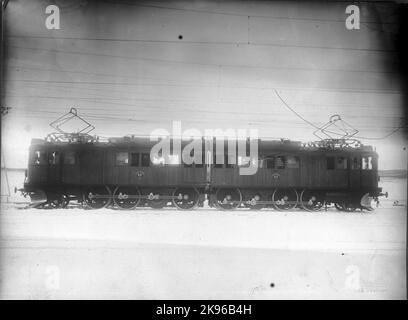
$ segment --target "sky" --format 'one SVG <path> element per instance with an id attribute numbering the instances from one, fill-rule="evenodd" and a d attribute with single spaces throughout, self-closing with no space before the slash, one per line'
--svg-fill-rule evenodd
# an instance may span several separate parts
<path id="1" fill-rule="evenodd" d="M 379 154 L 379 169 L 407 169 L 407 138 L 399 131 L 385 139 L 380 139 L 400 126 L 403 115 L 403 93 L 395 55 L 394 38 L 398 28 L 395 5 L 380 3 L 360 3 L 360 30 L 347 30 L 345 24 L 347 2 L 243 1 L 77 1 L 10 0 L 5 13 L 5 76 L 3 96 L 4 104 L 12 109 L 2 120 L 2 140 L 4 159 L 8 167 L 26 167 L 29 143 L 32 138 L 42 138 L 54 131 L 48 124 L 75 107 L 80 115 L 96 127 L 92 133 L 103 136 L 146 135 L 159 128 L 171 130 L 173 121 L 181 121 L 182 129 L 258 129 L 260 137 L 282 137 L 306 142 L 316 140 L 313 126 L 323 126 L 335 113 L 359 131 L 357 135 L 364 144 L 373 145 Z M 46 6 L 56 4 L 60 10 L 60 30 L 46 29 Z M 275 95 L 276 90 L 292 111 Z"/>

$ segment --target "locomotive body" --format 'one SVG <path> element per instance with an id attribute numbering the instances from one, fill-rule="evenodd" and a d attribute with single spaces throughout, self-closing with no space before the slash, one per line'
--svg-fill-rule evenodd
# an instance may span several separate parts
<path id="1" fill-rule="evenodd" d="M 270 207 L 280 210 L 286 210 L 298 207 L 311 211 L 319 210 L 329 203 L 334 203 L 339 210 L 353 211 L 357 208 L 370 208 L 369 201 L 383 194 L 378 186 L 378 156 L 372 147 L 360 145 L 352 148 L 334 144 L 326 145 L 307 145 L 287 140 L 258 140 L 258 160 L 255 175 L 240 175 L 240 168 L 247 165 L 251 158 L 230 157 L 227 152 L 223 154 L 225 161 L 221 164 L 214 160 L 216 153 L 216 141 L 210 145 L 208 140 L 202 139 L 201 163 L 185 164 L 173 154 L 157 159 L 151 159 L 150 152 L 155 143 L 146 138 L 134 137 L 123 138 L 111 138 L 106 142 L 91 140 L 76 139 L 69 141 L 50 141 L 34 139 L 29 149 L 29 161 L 23 193 L 29 194 L 33 202 L 37 202 L 40 207 L 64 207 L 72 200 L 76 200 L 92 208 L 101 208 L 111 205 L 125 209 L 146 206 L 156 208 L 172 205 L 180 209 L 191 209 L 197 206 L 202 206 L 206 199 L 211 206 L 223 209 L 232 209 L 240 207 L 255 209 Z M 189 141 L 181 141 L 183 147 Z"/>

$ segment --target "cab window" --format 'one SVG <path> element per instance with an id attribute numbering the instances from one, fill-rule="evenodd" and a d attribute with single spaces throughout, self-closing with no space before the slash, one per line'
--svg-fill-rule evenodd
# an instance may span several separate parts
<path id="1" fill-rule="evenodd" d="M 373 165 L 374 161 L 373 162 L 373 157 L 369 156 L 365 156 L 367 157 L 362 157 L 361 166 L 363 171 L 364 170 L 371 170 L 373 169 Z"/>
<path id="2" fill-rule="evenodd" d="M 338 170 L 347 169 L 348 167 L 348 161 L 347 157 L 340 156 L 334 157 L 335 156 L 331 156 L 326 158 L 327 164 L 327 170 Z"/>
<path id="3" fill-rule="evenodd" d="M 267 156 L 265 160 L 264 158 L 264 164 L 266 160 L 266 168 L 271 169 L 275 168 L 274 167 L 274 157 L 272 156 Z"/>
<path id="4" fill-rule="evenodd" d="M 139 153 L 131 153 L 131 160 L 130 165 L 133 167 L 138 167 L 139 165 L 139 155 L 140 157 Z"/>
<path id="5" fill-rule="evenodd" d="M 286 159 L 286 167 L 289 168 L 296 168 L 296 169 L 300 167 L 300 162 L 298 157 L 294 156 L 287 156 Z"/>
<path id="6" fill-rule="evenodd" d="M 347 158 L 345 157 L 336 157 L 335 169 L 346 169 L 348 168 L 347 163 Z"/>
<path id="7" fill-rule="evenodd" d="M 148 153 L 144 153 L 142 154 L 141 163 L 142 167 L 149 167 L 150 165 L 150 154 Z"/>
<path id="8" fill-rule="evenodd" d="M 284 156 L 278 156 L 276 157 L 275 158 L 275 169 L 285 169 L 286 165 L 286 157 Z"/>
<path id="9" fill-rule="evenodd" d="M 45 151 L 39 150 L 35 150 L 33 156 L 33 164 L 38 165 L 47 164 L 47 153 Z"/>
<path id="10" fill-rule="evenodd" d="M 60 152 L 56 151 L 53 151 L 48 153 L 48 164 L 51 165 L 58 165 L 60 162 Z"/>
<path id="11" fill-rule="evenodd" d="M 116 166 L 123 166 L 128 165 L 129 161 L 129 156 L 128 152 L 116 152 L 116 157 L 115 162 Z"/>
<path id="12" fill-rule="evenodd" d="M 351 169 L 353 170 L 357 170 L 361 169 L 361 163 L 359 158 L 358 157 L 354 157 L 352 158 L 351 159 Z"/>

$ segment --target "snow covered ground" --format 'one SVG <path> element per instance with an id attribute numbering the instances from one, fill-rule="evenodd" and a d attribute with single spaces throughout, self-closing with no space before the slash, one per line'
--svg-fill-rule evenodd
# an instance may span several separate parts
<path id="1" fill-rule="evenodd" d="M 162 211 L 143 209 L 131 211 L 62 209 L 52 210 L 20 209 L 13 203 L 2 203 L 0 219 L 1 236 L 0 243 L 0 297 L 4 299 L 14 298 L 33 299 L 89 298 L 154 299 L 280 299 L 284 298 L 373 299 L 405 298 L 406 270 L 406 180 L 382 178 L 382 187 L 391 194 L 374 212 L 343 213 L 332 209 L 326 212 L 312 213 L 299 211 L 279 212 L 270 210 L 254 211 L 245 210 L 228 212 L 206 209 L 184 212 L 168 209 Z"/>

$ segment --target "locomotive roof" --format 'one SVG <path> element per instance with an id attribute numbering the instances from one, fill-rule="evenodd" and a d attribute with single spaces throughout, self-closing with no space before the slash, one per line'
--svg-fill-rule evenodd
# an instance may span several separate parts
<path id="1" fill-rule="evenodd" d="M 328 151 L 365 151 L 367 152 L 374 151 L 372 146 L 368 146 L 361 144 L 358 140 L 351 141 L 355 144 L 350 144 L 350 141 L 342 140 L 325 140 L 313 142 L 303 143 L 300 141 L 294 141 L 287 139 L 272 139 L 258 138 L 258 148 L 264 152 L 280 150 L 281 151 Z M 73 135 L 61 137 L 53 135 L 49 135 L 46 139 L 32 139 L 31 145 L 93 145 L 103 147 L 110 147 L 114 146 L 119 147 L 132 147 L 149 148 L 156 144 L 158 140 L 152 142 L 148 136 L 131 136 L 103 138 L 95 136 L 76 134 L 78 135 Z M 182 140 L 181 143 L 182 147 L 188 144 L 192 140 Z M 227 142 L 226 137 L 223 141 Z"/>

